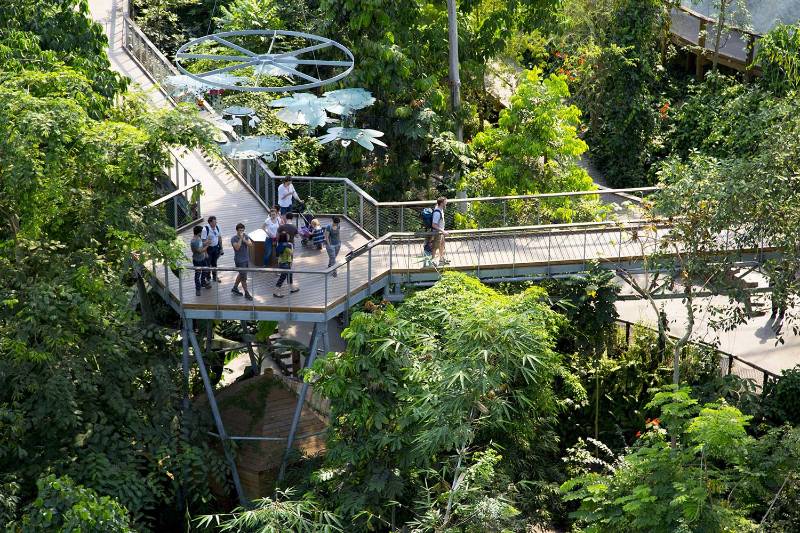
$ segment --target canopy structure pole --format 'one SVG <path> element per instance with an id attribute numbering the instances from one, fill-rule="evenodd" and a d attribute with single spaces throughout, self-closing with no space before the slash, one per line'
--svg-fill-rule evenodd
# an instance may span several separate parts
<path id="1" fill-rule="evenodd" d="M 248 351 L 251 367 L 252 375 L 256 376 L 260 375 L 261 371 L 257 356 L 255 354 L 252 341 L 252 336 L 249 331 L 246 321 L 242 320 L 240 322 L 243 334 L 243 340 L 245 343 Z"/>
<path id="2" fill-rule="evenodd" d="M 304 381 L 301 388 L 297 402 L 291 425 L 286 448 L 279 472 L 278 479 L 280 481 L 284 478 L 289 456 L 292 448 L 307 392 L 309 387 L 308 383 Z M 323 348 L 327 349 L 327 323 L 322 323 L 316 322 L 313 327 L 309 351 L 309 355 L 304 366 L 309 367 L 312 365 L 316 358 L 318 346 L 321 340 Z"/>
<path id="3" fill-rule="evenodd" d="M 234 484 L 241 506 L 246 506 L 249 502 L 243 490 L 234 458 L 229 448 L 229 442 L 214 394 L 198 342 L 194 332 L 192 318 L 185 321 L 184 335 L 187 335 L 193 349 L 203 382 L 217 430 L 221 440 L 225 456 L 230 466 Z"/>

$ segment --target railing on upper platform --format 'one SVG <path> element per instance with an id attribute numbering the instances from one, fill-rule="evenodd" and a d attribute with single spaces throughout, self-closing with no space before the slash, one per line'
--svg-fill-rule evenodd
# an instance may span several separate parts
<path id="1" fill-rule="evenodd" d="M 684 348 L 684 352 L 689 349 L 698 349 L 709 350 L 715 354 L 717 358 L 721 375 L 735 375 L 752 381 L 756 390 L 760 393 L 771 384 L 779 380 L 780 376 L 755 364 L 745 360 L 728 352 L 719 349 L 715 346 L 701 341 L 689 341 Z M 657 333 L 656 330 L 643 324 L 638 324 L 617 318 L 616 322 L 620 332 L 624 334 L 625 345 L 629 347 L 633 339 L 633 331 L 638 327 L 643 328 L 653 333 Z M 678 337 L 667 334 L 671 341 L 676 343 Z"/>
<path id="2" fill-rule="evenodd" d="M 701 55 L 707 58 L 713 53 L 716 34 L 717 20 L 682 5 L 672 8 L 671 15 L 671 33 L 683 44 L 697 47 L 700 51 Z M 758 39 L 762 36 L 750 30 L 733 27 L 726 28 L 718 50 L 720 64 L 742 71 L 748 71 L 752 68 L 758 68 L 753 63 L 759 47 Z"/>
<path id="3" fill-rule="evenodd" d="M 595 221 L 598 212 L 611 212 L 611 207 L 601 208 L 602 203 L 629 201 L 636 203 L 658 187 L 642 187 L 625 189 L 601 189 L 590 191 L 460 199 L 449 199 L 451 205 L 466 204 L 466 209 L 451 209 L 445 212 L 448 227 L 466 227 L 485 228 L 529 225 L 565 221 Z M 433 206 L 433 201 L 379 202 L 347 178 L 298 176 L 291 178 L 300 197 L 313 199 L 308 207 L 331 213 L 344 213 L 376 238 L 392 232 L 423 231 L 420 215 L 422 208 Z M 148 73 L 169 101 L 176 103 L 163 88 L 164 78 L 178 73 L 174 66 L 152 43 L 128 16 L 124 16 L 123 42 L 126 49 Z M 274 174 L 262 160 L 235 160 L 224 158 L 229 167 L 237 172 L 267 206 L 277 205 L 277 188 L 283 178 Z M 216 113 L 205 100 L 199 99 L 200 107 L 212 114 Z"/>
<path id="4" fill-rule="evenodd" d="M 171 186 L 176 189 L 151 203 L 147 207 L 160 209 L 162 213 L 162 219 L 177 230 L 181 230 L 197 222 L 202 219 L 201 203 L 202 189 L 201 184 L 186 168 L 175 153 L 170 151 L 170 166 L 164 169 L 164 173 L 169 178 Z"/>

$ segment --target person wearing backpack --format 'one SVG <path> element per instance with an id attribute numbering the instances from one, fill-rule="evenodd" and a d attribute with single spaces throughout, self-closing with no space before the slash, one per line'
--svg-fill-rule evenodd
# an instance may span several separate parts
<path id="1" fill-rule="evenodd" d="M 220 282 L 217 270 L 219 256 L 223 255 L 222 246 L 221 232 L 217 224 L 216 216 L 211 216 L 207 218 L 208 224 L 202 228 L 201 239 L 210 243 L 207 250 L 208 260 L 208 266 L 212 267 L 211 273 L 213 281 Z"/>
<path id="2" fill-rule="evenodd" d="M 439 266 L 443 266 L 451 262 L 444 257 L 445 251 L 445 238 L 448 234 L 445 230 L 445 220 L 444 211 L 448 200 L 444 197 L 438 197 L 436 206 L 433 210 L 431 218 L 431 230 L 433 234 L 431 241 L 431 249 L 432 261 L 435 261 L 436 252 L 439 251 Z"/>
<path id="3" fill-rule="evenodd" d="M 324 242 L 327 254 L 329 259 L 328 264 L 328 269 L 335 264 L 337 256 L 341 248 L 340 227 L 340 219 L 337 215 L 332 218 L 332 223 L 325 226 L 324 231 Z M 337 276 L 337 272 L 333 271 L 331 276 L 336 277 Z"/>
<path id="4" fill-rule="evenodd" d="M 276 254 L 278 262 L 278 268 L 289 271 L 281 273 L 276 285 L 276 289 L 272 295 L 277 298 L 283 298 L 284 296 L 282 289 L 283 283 L 288 279 L 291 293 L 299 292 L 299 288 L 294 286 L 291 268 L 293 260 L 294 244 L 291 242 L 288 234 L 283 232 L 278 235 L 278 243 L 276 249 Z"/>
<path id="5" fill-rule="evenodd" d="M 193 227 L 193 238 L 190 243 L 192 254 L 192 260 L 194 268 L 194 282 L 197 296 L 201 296 L 201 288 L 210 288 L 209 278 L 210 276 L 207 268 L 208 264 L 207 252 L 209 241 L 201 238 L 201 234 L 204 229 L 200 226 Z"/>

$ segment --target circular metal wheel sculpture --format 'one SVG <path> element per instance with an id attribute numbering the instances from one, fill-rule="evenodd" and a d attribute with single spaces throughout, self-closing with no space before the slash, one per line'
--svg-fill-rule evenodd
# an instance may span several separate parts
<path id="1" fill-rule="evenodd" d="M 202 83 L 224 89 L 253 92 L 285 92 L 312 89 L 341 80 L 353 70 L 354 56 L 344 45 L 327 38 L 303 32 L 283 30 L 243 30 L 212 34 L 192 40 L 180 47 L 176 54 L 176 66 L 180 72 Z M 261 76 L 299 78 L 298 82 L 282 86 L 262 86 L 258 84 Z M 225 73 L 249 76 L 250 81 L 236 85 L 217 82 L 213 76 Z M 196 60 L 216 67 L 199 73 L 187 70 Z M 325 59 L 317 59 L 317 51 L 324 55 Z"/>

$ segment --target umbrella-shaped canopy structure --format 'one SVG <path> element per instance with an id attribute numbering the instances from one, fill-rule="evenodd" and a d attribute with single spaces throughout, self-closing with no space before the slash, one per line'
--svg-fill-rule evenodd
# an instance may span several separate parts
<path id="1" fill-rule="evenodd" d="M 371 105 L 376 101 L 370 92 L 362 88 L 348 88 L 325 92 L 322 99 L 325 109 L 334 114 L 341 115 L 349 115 L 357 110 L 362 109 Z"/>
<path id="2" fill-rule="evenodd" d="M 244 124 L 242 118 L 247 117 L 249 127 L 256 127 L 261 121 L 259 117 L 257 117 L 255 110 L 251 108 L 242 106 L 231 106 L 223 109 L 222 114 L 233 117 L 225 120 L 233 126 Z"/>
<path id="3" fill-rule="evenodd" d="M 212 74 L 204 78 L 205 81 L 186 75 L 174 75 L 166 77 L 164 80 L 165 85 L 170 89 L 170 94 L 174 97 L 192 96 L 199 97 L 213 89 L 217 89 L 220 84 L 235 85 L 245 80 L 245 78 L 224 74 Z"/>
<path id="4" fill-rule="evenodd" d="M 386 147 L 387 145 L 377 138 L 384 136 L 383 132 L 377 130 L 356 128 L 332 127 L 327 130 L 328 134 L 318 137 L 319 142 L 324 144 L 340 139 L 342 146 L 347 147 L 353 140 L 361 146 L 371 151 L 373 150 L 375 145 Z"/>
<path id="5" fill-rule="evenodd" d="M 251 137 L 235 142 L 231 142 L 221 146 L 222 154 L 234 159 L 254 159 L 263 156 L 271 156 L 279 152 L 291 149 L 291 144 L 288 139 L 271 135 L 269 136 L 259 136 Z"/>
<path id="6" fill-rule="evenodd" d="M 277 99 L 269 103 L 271 107 L 277 107 L 282 108 L 275 114 L 279 119 L 290 124 L 301 124 L 306 125 L 313 129 L 325 124 L 328 119 L 323 100 L 312 94 L 306 93 L 299 93 L 292 96 Z"/>
<path id="7" fill-rule="evenodd" d="M 215 142 L 222 143 L 227 142 L 228 138 L 225 134 L 234 132 L 233 126 L 225 120 L 215 114 L 213 115 L 201 114 L 201 118 L 213 126 L 214 126 L 214 138 Z"/>
<path id="8" fill-rule="evenodd" d="M 222 112 L 223 114 L 235 116 L 249 116 L 257 114 L 254 109 L 249 107 L 241 106 L 231 106 L 223 109 Z"/>

